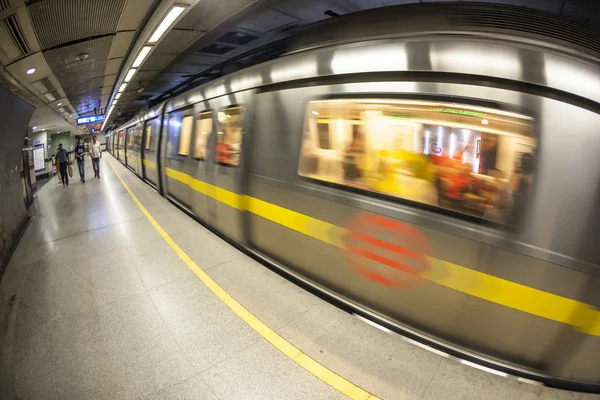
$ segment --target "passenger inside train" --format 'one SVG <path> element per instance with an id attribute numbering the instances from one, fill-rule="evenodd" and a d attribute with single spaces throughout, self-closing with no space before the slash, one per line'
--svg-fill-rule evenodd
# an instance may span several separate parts
<path id="1" fill-rule="evenodd" d="M 525 217 L 525 211 L 533 182 L 534 153 L 536 146 L 532 117 L 501 110 L 461 104 L 444 104 L 433 102 L 405 100 L 357 99 L 313 101 L 308 108 L 305 135 L 299 169 L 301 176 L 380 194 L 509 226 L 518 226 Z"/>

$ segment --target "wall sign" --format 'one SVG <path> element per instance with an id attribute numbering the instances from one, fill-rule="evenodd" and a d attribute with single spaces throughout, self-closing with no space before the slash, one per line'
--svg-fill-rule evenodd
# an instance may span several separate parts
<path id="1" fill-rule="evenodd" d="M 103 115 L 94 115 L 90 116 L 82 117 L 77 118 L 77 125 L 81 125 L 93 123 L 100 122 L 104 121 L 105 116 Z"/>
<path id="2" fill-rule="evenodd" d="M 45 170 L 44 144 L 39 144 L 33 149 L 33 153 L 34 167 L 36 173 Z"/>

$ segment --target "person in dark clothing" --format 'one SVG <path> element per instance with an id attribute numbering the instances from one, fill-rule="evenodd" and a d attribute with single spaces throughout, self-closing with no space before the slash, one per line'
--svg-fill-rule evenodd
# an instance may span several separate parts
<path id="1" fill-rule="evenodd" d="M 67 169 L 70 163 L 69 156 L 68 152 L 64 149 L 62 143 L 58 145 L 58 150 L 56 154 L 56 159 L 59 165 L 60 173 L 62 184 L 68 186 L 69 184 Z"/>
<path id="2" fill-rule="evenodd" d="M 77 161 L 80 178 L 80 181 L 84 183 L 85 181 L 84 161 L 85 147 L 80 137 L 77 141 L 77 145 L 75 146 L 75 150 L 74 150 Z"/>

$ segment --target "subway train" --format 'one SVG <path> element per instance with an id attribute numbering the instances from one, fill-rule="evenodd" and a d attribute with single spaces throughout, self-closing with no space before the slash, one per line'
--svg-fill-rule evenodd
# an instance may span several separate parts
<path id="1" fill-rule="evenodd" d="M 377 326 L 394 331 L 436 351 L 501 374 L 540 384 L 579 391 L 600 392 L 600 312 L 600 249 L 600 79 L 598 33 L 591 28 L 523 7 L 464 4 L 418 4 L 383 8 L 334 18 L 299 31 L 282 57 L 222 77 L 178 95 L 107 132 L 108 147 L 113 156 L 176 205 L 238 247 Z"/>

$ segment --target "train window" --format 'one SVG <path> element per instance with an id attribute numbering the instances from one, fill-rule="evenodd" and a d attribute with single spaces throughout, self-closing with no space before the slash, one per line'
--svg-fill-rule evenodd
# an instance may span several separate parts
<path id="1" fill-rule="evenodd" d="M 148 124 L 146 128 L 146 136 L 145 149 L 148 150 L 150 149 L 151 140 L 152 126 L 151 124 Z"/>
<path id="2" fill-rule="evenodd" d="M 531 197 L 537 140 L 533 136 L 533 117 L 491 108 L 452 103 L 412 100 L 344 99 L 309 102 L 299 165 L 299 175 L 310 178 L 382 194 L 435 208 L 440 208 L 486 220 L 513 225 L 522 220 L 524 208 Z"/>
<path id="3" fill-rule="evenodd" d="M 194 151 L 194 157 L 199 160 L 205 160 L 207 157 L 207 146 L 212 130 L 213 121 L 212 120 L 212 111 L 205 111 L 200 113 L 196 122 L 196 131 Z"/>
<path id="4" fill-rule="evenodd" d="M 243 120 L 245 112 L 245 107 L 241 106 L 231 106 L 221 110 L 218 114 L 216 154 L 217 163 L 235 166 L 239 165 L 242 140 Z"/>
<path id="5" fill-rule="evenodd" d="M 132 148 L 134 144 L 134 141 L 135 129 L 133 128 L 129 130 L 127 136 L 127 146 L 128 148 Z"/>
<path id="6" fill-rule="evenodd" d="M 190 149 L 191 139 L 193 124 L 193 116 L 187 116 L 182 119 L 181 128 L 179 142 L 179 147 L 178 154 L 182 156 L 188 156 Z"/>

